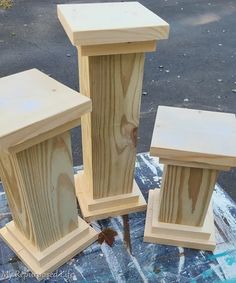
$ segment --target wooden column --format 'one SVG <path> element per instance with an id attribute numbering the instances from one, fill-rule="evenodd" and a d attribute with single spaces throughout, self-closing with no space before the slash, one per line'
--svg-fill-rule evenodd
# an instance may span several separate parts
<path id="1" fill-rule="evenodd" d="M 234 143 L 236 140 L 236 135 L 234 129 L 236 125 L 235 115 L 231 114 L 159 106 L 153 134 L 151 149 L 151 154 L 160 157 L 160 162 L 164 164 L 164 169 L 161 190 L 156 189 L 149 192 L 148 208 L 145 228 L 144 241 L 199 249 L 214 250 L 216 245 L 214 231 L 214 223 L 211 199 L 218 175 L 221 170 L 227 171 L 232 166 L 236 166 L 236 153 Z"/>
<path id="2" fill-rule="evenodd" d="M 92 113 L 82 118 L 83 153 L 84 159 L 84 171 L 85 177 L 89 185 L 88 187 L 91 191 L 91 196 L 95 199 L 131 193 L 133 188 L 133 180 L 136 152 L 137 136 L 143 75 L 144 57 L 143 53 L 129 54 L 99 56 L 80 56 L 80 62 L 81 81 L 80 79 L 81 92 L 92 99 L 94 106 Z"/>
<path id="3" fill-rule="evenodd" d="M 65 236 L 69 233 L 78 228 L 78 220 L 75 194 L 70 138 L 70 132 L 65 133 L 50 139 L 17 153 L 1 155 L 0 166 L 2 179 L 9 204 L 11 209 L 15 227 L 20 230 L 29 241 L 33 245 L 41 251 L 47 248 L 52 244 Z"/>
<path id="4" fill-rule="evenodd" d="M 217 170 L 198 168 L 191 168 L 186 166 L 165 165 L 165 172 L 162 184 L 162 192 L 159 216 L 159 221 L 168 223 L 172 223 L 185 225 L 200 226 L 204 224 L 205 219 L 212 195 L 218 174 Z"/>
<path id="5" fill-rule="evenodd" d="M 146 209 L 146 203 L 134 179 L 134 173 L 142 87 L 145 52 L 156 51 L 156 40 L 167 38 L 168 34 L 168 24 L 136 1 L 135 3 L 108 3 L 92 4 L 58 5 L 58 16 L 72 43 L 77 47 L 79 58 L 80 88 L 82 93 L 91 98 L 93 105 L 93 111 L 83 117 L 81 122 L 82 130 L 84 171 L 76 176 L 76 185 L 77 195 L 83 215 L 87 220 L 100 219 L 115 215 L 120 215 Z"/>
<path id="6" fill-rule="evenodd" d="M 13 220 L 0 230 L 0 234 L 3 239 L 14 251 L 17 255 L 37 277 L 44 277 L 96 240 L 97 234 L 88 224 L 78 217 L 75 191 L 70 134 L 71 124 L 78 125 L 79 119 L 71 120 L 71 115 L 81 115 L 87 113 L 91 108 L 90 100 L 64 86 L 36 70 L 31 70 L 1 79 L 0 80 L 0 87 L 3 91 L 0 95 L 0 100 L 5 109 L 0 109 L 2 116 L 0 128 L 0 173 L 12 216 Z M 8 106 L 13 102 L 15 110 L 12 114 L 12 122 L 10 125 L 7 118 L 8 112 Z"/>

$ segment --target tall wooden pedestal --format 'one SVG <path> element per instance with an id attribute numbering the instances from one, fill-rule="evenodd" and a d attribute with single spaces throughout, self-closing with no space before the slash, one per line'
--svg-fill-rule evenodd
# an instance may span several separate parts
<path id="1" fill-rule="evenodd" d="M 84 171 L 76 176 L 76 185 L 77 195 L 84 218 L 88 220 L 105 218 L 111 216 L 125 214 L 146 209 L 146 203 L 134 179 L 134 172 L 141 97 L 144 65 L 144 52 L 156 51 L 156 40 L 168 38 L 168 24 L 136 1 L 131 3 L 111 3 L 89 4 L 58 5 L 58 16 L 64 28 L 72 43 L 77 47 L 79 56 L 80 86 L 81 92 L 92 99 L 93 105 L 93 112 L 83 116 L 81 121 L 82 129 Z"/>

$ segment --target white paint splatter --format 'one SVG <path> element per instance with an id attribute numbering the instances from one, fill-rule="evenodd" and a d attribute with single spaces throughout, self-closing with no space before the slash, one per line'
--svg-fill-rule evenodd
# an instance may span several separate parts
<path id="1" fill-rule="evenodd" d="M 130 254 L 128 253 L 133 264 L 143 281 L 144 283 L 148 282 L 148 281 L 145 276 L 136 258 Z M 123 241 L 123 233 L 121 231 L 114 218 L 112 219 L 111 220 L 112 224 L 116 231 L 121 241 Z M 121 217 L 118 217 L 117 219 L 121 224 L 122 220 L 121 222 Z"/>
<path id="2" fill-rule="evenodd" d="M 179 261 L 178 272 L 179 277 L 180 275 L 180 274 L 183 269 L 185 261 L 184 250 L 182 247 L 178 247 L 180 256 L 179 257 Z"/>
<path id="3" fill-rule="evenodd" d="M 157 173 L 158 175 L 157 170 L 157 169 L 154 165 L 147 161 L 147 159 L 142 155 L 140 155 L 140 156 L 143 161 L 149 168 L 153 173 L 156 177 Z"/>
<path id="4" fill-rule="evenodd" d="M 210 264 L 211 268 L 211 271 L 212 269 L 221 281 L 225 281 L 225 277 L 223 276 L 221 267 L 219 266 L 214 265 L 216 264 Z"/>
<path id="5" fill-rule="evenodd" d="M 104 242 L 101 246 L 101 249 L 104 255 L 111 272 L 112 275 L 115 281 L 115 282 L 124 283 L 126 282 L 123 272 L 123 271 L 116 257 L 113 252 L 112 248 L 110 247 L 105 243 Z"/>
<path id="6" fill-rule="evenodd" d="M 214 191 L 213 196 L 213 202 L 214 214 L 216 225 L 216 240 L 218 244 L 214 253 L 214 257 L 218 262 L 223 274 L 226 279 L 232 279 L 236 278 L 236 262 L 230 262 L 230 259 L 235 258 L 236 254 L 235 244 L 236 242 L 236 220 L 230 211 L 235 210 L 235 204 L 233 200 L 229 196 L 225 197 L 225 193 L 221 187 L 217 184 Z M 220 232 L 218 229 L 219 226 Z"/>
<path id="7" fill-rule="evenodd" d="M 83 280 L 87 281 L 83 274 L 83 271 L 79 265 L 73 264 L 75 265 L 73 265 L 76 271 L 80 274 L 83 279 Z"/>

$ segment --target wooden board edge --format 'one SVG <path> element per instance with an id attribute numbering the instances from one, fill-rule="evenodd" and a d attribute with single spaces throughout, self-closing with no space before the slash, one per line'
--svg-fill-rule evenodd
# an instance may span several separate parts
<path id="1" fill-rule="evenodd" d="M 96 220 L 107 219 L 105 218 L 123 215 L 127 214 L 146 210 L 147 206 L 147 204 L 139 188 L 138 189 L 139 193 L 139 197 L 137 202 L 135 203 L 117 205 L 109 207 L 102 209 L 98 209 L 91 211 L 88 210 L 88 204 L 87 204 L 82 192 L 78 194 L 77 193 L 77 197 L 83 217 L 86 221 L 90 222 Z"/>
<path id="2" fill-rule="evenodd" d="M 39 135 L 25 141 L 19 143 L 15 145 L 10 147 L 8 150 L 9 153 L 14 154 L 12 153 L 17 153 L 26 149 L 30 147 L 40 143 L 44 141 L 54 137 L 80 125 L 81 123 L 81 119 L 79 118 L 77 119 L 76 119 L 64 124 L 57 127 L 44 133 L 39 134 Z"/>
<path id="3" fill-rule="evenodd" d="M 78 48 L 81 55 L 82 56 L 99 56 L 105 55 L 126 54 L 133 53 L 150 52 L 154 52 L 156 49 L 156 43 L 158 43 L 154 40 L 149 40 L 151 41 L 130 42 L 119 43 L 109 44 L 86 45 L 79 46 Z"/>
<path id="4" fill-rule="evenodd" d="M 170 165 L 186 167 L 194 168 L 205 169 L 215 170 L 224 171 L 228 171 L 232 168 L 231 167 L 218 165 L 208 164 L 198 162 L 184 161 L 178 160 L 174 160 L 165 158 L 161 158 L 160 157 L 159 162 L 163 164 Z"/>
<path id="5" fill-rule="evenodd" d="M 38 263 L 32 255 L 24 248 L 23 244 L 18 241 L 9 233 L 5 227 L 0 230 L 0 235 L 3 240 L 16 254 L 29 269 L 38 280 L 42 280 L 44 278 L 48 277 L 50 273 L 54 271 L 59 267 L 65 263 L 70 259 L 96 241 L 98 237 L 98 233 L 91 227 L 89 225 L 88 233 L 82 237 L 79 241 L 77 240 L 69 247 L 51 260 L 46 263 L 42 266 Z"/>
<path id="6" fill-rule="evenodd" d="M 180 236 L 180 237 L 185 235 L 186 237 L 200 239 L 208 239 L 211 235 L 214 228 L 214 223 L 213 212 L 212 203 L 210 203 L 206 216 L 203 226 L 193 226 L 178 224 L 167 223 L 158 221 L 160 204 L 160 195 L 161 193 L 159 189 L 155 189 L 152 195 L 152 199 L 154 202 L 152 210 L 153 211 L 152 220 L 152 232 L 157 232 L 158 233 L 167 235 L 168 234 L 174 233 L 176 237 Z"/>
<path id="7" fill-rule="evenodd" d="M 155 190 L 150 190 L 149 192 L 149 196 L 147 210 L 145 225 L 144 236 L 144 242 L 145 242 L 168 245 L 185 247 L 186 248 L 199 249 L 201 250 L 214 251 L 215 247 L 216 247 L 215 236 L 215 231 L 211 231 L 213 232 L 208 240 L 199 239 L 191 237 L 179 237 L 174 235 L 170 235 L 158 233 L 153 233 L 152 230 L 153 205 L 153 200 L 155 192 Z"/>

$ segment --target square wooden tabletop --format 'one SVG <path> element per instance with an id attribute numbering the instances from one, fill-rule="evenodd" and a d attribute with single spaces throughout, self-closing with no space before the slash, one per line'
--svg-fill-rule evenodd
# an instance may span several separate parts
<path id="1" fill-rule="evenodd" d="M 198 162 L 217 165 L 232 166 L 236 166 L 236 123 L 235 114 L 206 111 L 190 109 L 162 106 L 158 107 L 151 145 L 151 153 L 152 155 L 173 160 L 177 160 L 189 162 Z"/>
<path id="2" fill-rule="evenodd" d="M 66 4 L 58 5 L 58 15 L 59 19 L 71 41 L 75 45 L 85 45 L 102 44 L 126 42 L 143 41 L 152 40 L 167 39 L 169 32 L 169 25 L 158 16 L 138 2 L 116 2 L 114 3 L 101 3 L 79 4 Z"/>
<path id="3" fill-rule="evenodd" d="M 0 123 L 0 149 L 11 146 L 23 139 L 31 138 L 35 135 L 41 134 L 60 126 L 75 119 L 79 119 L 81 115 L 91 111 L 91 100 L 66 86 L 53 79 L 36 69 L 33 69 L 5 77 L 0 79 L 0 110 L 1 114 Z"/>

